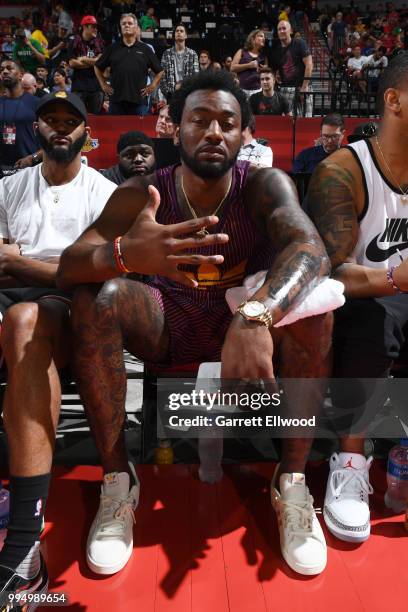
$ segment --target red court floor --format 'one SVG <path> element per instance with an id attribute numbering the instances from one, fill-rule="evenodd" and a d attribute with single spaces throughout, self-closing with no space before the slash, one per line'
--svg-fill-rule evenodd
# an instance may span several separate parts
<path id="1" fill-rule="evenodd" d="M 407 610 L 408 592 L 408 534 L 404 529 L 402 516 L 392 517 L 382 504 L 385 482 L 384 463 L 375 462 L 371 479 L 375 492 L 372 499 L 372 537 L 359 548 L 336 540 L 326 531 L 328 547 L 328 564 L 324 573 L 316 577 L 302 577 L 292 572 L 281 559 L 276 522 L 269 500 L 269 482 L 274 467 L 270 464 L 227 466 L 223 481 L 213 486 L 200 483 L 196 475 L 196 466 L 177 465 L 165 466 L 141 465 L 138 470 L 142 484 L 141 502 L 137 511 L 134 556 L 123 571 L 112 577 L 96 577 L 85 567 L 84 552 L 87 532 L 98 504 L 101 470 L 95 467 L 80 466 L 72 469 L 56 468 L 46 514 L 47 524 L 43 547 L 48 560 L 51 591 L 67 592 L 70 602 L 69 610 L 90 612 L 131 610 L 142 612 L 252 612 L 271 611 L 298 612 L 383 612 L 388 609 Z M 308 471 L 308 481 L 317 507 L 322 505 L 328 464 L 312 464 Z"/>

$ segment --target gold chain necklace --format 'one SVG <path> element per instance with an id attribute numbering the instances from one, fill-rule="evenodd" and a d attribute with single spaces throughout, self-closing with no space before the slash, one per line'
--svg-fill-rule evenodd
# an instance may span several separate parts
<path id="1" fill-rule="evenodd" d="M 400 198 L 403 204 L 407 204 L 408 202 L 408 188 L 405 192 L 402 187 L 396 179 L 393 173 L 392 172 L 390 167 L 386 160 L 383 152 L 379 142 L 378 136 L 375 136 L 376 143 L 377 145 L 385 165 L 388 171 L 390 176 L 401 192 Z"/>
<path id="2" fill-rule="evenodd" d="M 198 217 L 188 198 L 184 188 L 183 175 L 181 177 L 181 187 L 185 200 L 190 211 L 194 219 L 197 219 Z M 231 187 L 232 181 L 232 176 L 225 194 L 215 210 L 211 215 L 215 216 L 220 209 L 227 197 L 229 193 Z M 210 234 L 206 228 L 203 228 L 196 233 L 197 236 L 204 237 Z"/>

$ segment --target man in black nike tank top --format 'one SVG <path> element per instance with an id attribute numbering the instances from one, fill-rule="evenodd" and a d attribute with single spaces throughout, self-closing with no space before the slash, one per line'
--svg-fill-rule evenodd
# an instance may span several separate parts
<path id="1" fill-rule="evenodd" d="M 335 313 L 334 342 L 334 378 L 349 379 L 332 385 L 333 400 L 337 407 L 352 413 L 351 419 L 339 418 L 341 442 L 340 453 L 332 455 L 324 511 L 325 522 L 333 534 L 346 541 L 362 542 L 370 536 L 369 494 L 373 491 L 368 479 L 372 457 L 366 458 L 364 444 L 365 433 L 387 397 L 385 381 L 393 362 L 405 348 L 408 331 L 408 192 L 408 54 L 396 56 L 381 75 L 378 93 L 378 107 L 382 120 L 378 134 L 337 151 L 318 166 L 311 180 L 308 196 L 311 215 L 325 242 L 334 270 L 334 277 L 344 283 L 347 300 L 345 306 Z M 400 417 L 408 423 L 408 412 L 406 399 L 399 408 L 406 411 Z M 404 433 L 396 431 L 392 435 L 396 437 Z"/>

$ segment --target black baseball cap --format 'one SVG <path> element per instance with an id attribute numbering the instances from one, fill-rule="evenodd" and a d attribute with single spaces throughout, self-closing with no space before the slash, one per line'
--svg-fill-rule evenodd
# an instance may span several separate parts
<path id="1" fill-rule="evenodd" d="M 87 123 L 87 111 L 85 106 L 81 99 L 76 95 L 74 93 L 62 91 L 58 91 L 49 94 L 43 97 L 38 105 L 36 110 L 36 114 L 37 118 L 41 115 L 47 105 L 51 103 L 57 103 L 55 102 L 64 103 L 70 105 L 76 112 L 80 114 L 85 123 Z"/>

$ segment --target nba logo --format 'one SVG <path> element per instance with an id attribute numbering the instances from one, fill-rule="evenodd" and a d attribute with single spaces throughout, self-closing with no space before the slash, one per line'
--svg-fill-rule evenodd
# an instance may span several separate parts
<path id="1" fill-rule="evenodd" d="M 34 515 L 35 517 L 39 517 L 41 513 L 42 507 L 42 501 L 43 500 L 39 499 L 36 504 L 36 511 Z"/>

